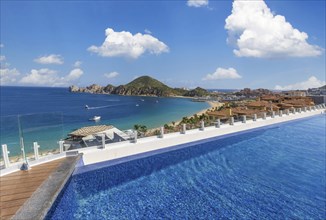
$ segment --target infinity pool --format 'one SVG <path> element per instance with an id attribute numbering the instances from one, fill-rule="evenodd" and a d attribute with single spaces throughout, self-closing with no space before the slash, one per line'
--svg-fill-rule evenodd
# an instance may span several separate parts
<path id="1" fill-rule="evenodd" d="M 101 163 L 96 169 L 85 166 L 81 168 L 74 174 L 48 214 L 47 219 L 223 219 L 322 219 L 326 219 L 326 182 L 325 115 L 320 115 L 301 120 L 280 124 L 259 129 L 227 136 L 174 147 L 171 151 L 145 157 L 127 162 L 117 161 L 105 164 Z"/>

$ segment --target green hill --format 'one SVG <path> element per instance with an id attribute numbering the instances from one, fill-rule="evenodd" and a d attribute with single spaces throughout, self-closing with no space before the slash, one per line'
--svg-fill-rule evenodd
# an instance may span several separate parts
<path id="1" fill-rule="evenodd" d="M 107 86 L 103 87 L 96 85 L 91 86 L 84 88 L 79 88 L 75 86 L 71 86 L 70 89 L 71 92 L 79 92 L 98 93 L 109 94 L 128 95 L 151 96 L 162 96 L 166 97 L 171 96 L 191 96 L 189 97 L 198 96 L 205 96 L 208 94 L 207 90 L 197 87 L 196 89 L 188 91 L 178 88 L 174 89 L 155 79 L 149 76 L 142 76 L 127 84 L 116 87 L 112 85 L 108 84 Z"/>
<path id="2" fill-rule="evenodd" d="M 126 95 L 136 95 L 155 96 L 173 96 L 177 95 L 177 92 L 173 89 L 169 87 L 161 82 L 151 77 L 147 76 L 142 76 L 138 78 L 125 85 L 118 86 L 115 90 L 115 94 Z"/>
<path id="3" fill-rule="evenodd" d="M 139 77 L 125 85 L 125 87 L 142 88 L 147 87 L 158 88 L 165 89 L 169 89 L 171 88 L 161 82 L 149 76 L 142 76 L 140 77 Z"/>
<path id="4" fill-rule="evenodd" d="M 184 96 L 195 97 L 195 96 L 198 97 L 203 97 L 209 95 L 209 92 L 206 90 L 200 87 L 198 87 L 185 93 Z"/>

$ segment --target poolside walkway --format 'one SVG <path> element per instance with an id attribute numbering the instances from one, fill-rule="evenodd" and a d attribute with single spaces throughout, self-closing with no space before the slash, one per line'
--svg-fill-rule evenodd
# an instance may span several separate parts
<path id="1" fill-rule="evenodd" d="M 83 161 L 85 165 L 87 165 L 110 160 L 117 159 L 142 153 L 149 152 L 187 143 L 206 139 L 225 135 L 257 128 L 298 119 L 319 115 L 325 111 L 324 109 L 315 110 L 294 114 L 279 116 L 275 116 L 275 118 L 268 117 L 266 120 L 260 119 L 256 121 L 249 120 L 245 123 L 237 122 L 233 125 L 225 124 L 221 125 L 220 128 L 215 128 L 214 126 L 206 127 L 204 131 L 200 131 L 199 129 L 187 130 L 185 135 L 178 132 L 164 135 L 164 138 L 158 138 L 155 136 L 138 139 L 137 143 L 131 143 L 127 141 L 106 145 L 105 149 L 99 149 L 96 147 L 91 148 L 78 149 L 78 153 L 83 153 Z"/>
<path id="2" fill-rule="evenodd" d="M 0 177 L 0 220 L 12 218 L 15 214 L 20 208 L 32 195 L 44 181 L 48 178 L 50 174 L 58 168 L 62 162 L 68 158 L 63 158 L 48 162 L 40 165 L 34 166 L 30 170 L 26 171 L 19 171 Z"/>

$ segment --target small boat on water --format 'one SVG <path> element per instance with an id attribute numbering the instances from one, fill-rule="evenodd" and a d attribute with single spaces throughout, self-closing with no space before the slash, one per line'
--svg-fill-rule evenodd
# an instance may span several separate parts
<path id="1" fill-rule="evenodd" d="M 89 106 L 87 105 L 84 106 L 86 107 L 84 108 L 89 109 Z"/>
<path id="2" fill-rule="evenodd" d="M 139 107 L 139 104 L 136 104 L 136 107 Z"/>
<path id="3" fill-rule="evenodd" d="M 91 121 L 99 121 L 101 118 L 101 116 L 93 116 L 95 117 L 88 119 Z"/>
<path id="4" fill-rule="evenodd" d="M 144 99 L 140 99 L 142 101 L 146 101 Z"/>

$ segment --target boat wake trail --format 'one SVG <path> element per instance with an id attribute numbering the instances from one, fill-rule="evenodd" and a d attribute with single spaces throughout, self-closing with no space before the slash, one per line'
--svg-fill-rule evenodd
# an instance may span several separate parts
<path id="1" fill-rule="evenodd" d="M 112 105 L 98 106 L 94 107 L 90 107 L 87 105 L 85 105 L 85 108 L 89 110 L 96 109 L 107 108 L 112 106 Z"/>

